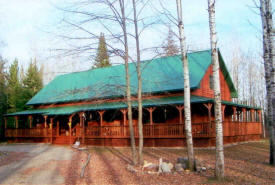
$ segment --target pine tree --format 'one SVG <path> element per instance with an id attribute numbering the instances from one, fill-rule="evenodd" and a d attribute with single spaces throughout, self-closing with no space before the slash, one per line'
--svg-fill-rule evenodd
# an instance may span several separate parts
<path id="1" fill-rule="evenodd" d="M 106 44 L 105 37 L 103 33 L 100 34 L 98 49 L 97 50 L 97 54 L 93 68 L 99 68 L 111 66 L 109 59 L 109 57 Z"/>
<path id="2" fill-rule="evenodd" d="M 6 93 L 5 88 L 6 90 L 6 75 L 4 69 L 5 62 L 0 55 L 0 124 L 1 122 L 0 128 L 1 132 L 0 130 L 1 139 L 4 135 L 3 133 L 4 129 L 4 123 L 3 116 L 6 112 L 7 106 Z"/>
<path id="3" fill-rule="evenodd" d="M 23 98 L 24 98 L 25 103 L 31 99 L 43 86 L 40 70 L 38 68 L 36 63 L 36 59 L 34 59 L 34 62 L 31 61 L 28 68 L 27 72 L 23 80 L 24 94 Z"/>
<path id="4" fill-rule="evenodd" d="M 21 99 L 22 91 L 22 87 L 19 80 L 19 74 L 18 61 L 16 58 L 9 68 L 9 72 L 7 78 L 7 83 L 8 81 L 7 88 L 7 98 L 8 108 L 8 112 L 15 112 L 23 109 L 22 101 Z"/>
<path id="5" fill-rule="evenodd" d="M 179 49 L 177 45 L 174 43 L 176 43 L 174 39 L 174 35 L 173 32 L 169 26 L 169 28 L 168 35 L 165 42 L 164 42 L 163 46 L 163 50 L 164 56 L 171 56 L 175 55 L 179 53 Z"/>

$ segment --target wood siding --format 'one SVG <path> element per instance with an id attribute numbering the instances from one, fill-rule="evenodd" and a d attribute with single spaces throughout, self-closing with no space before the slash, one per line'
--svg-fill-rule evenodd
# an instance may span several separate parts
<path id="1" fill-rule="evenodd" d="M 206 72 L 205 75 L 200 83 L 200 88 L 195 90 L 191 92 L 191 95 L 195 95 L 205 97 L 212 98 L 214 97 L 214 93 L 213 89 L 210 88 L 210 75 L 212 75 L 212 65 L 211 65 Z M 221 99 L 227 101 L 231 101 L 231 99 L 230 90 L 223 74 L 220 69 L 220 79 L 221 95 Z"/>

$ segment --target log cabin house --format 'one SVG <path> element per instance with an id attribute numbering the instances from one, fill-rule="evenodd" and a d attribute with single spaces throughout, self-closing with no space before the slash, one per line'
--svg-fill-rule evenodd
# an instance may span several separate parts
<path id="1" fill-rule="evenodd" d="M 114 66 L 67 74 L 58 76 L 34 96 L 28 103 L 33 109 L 7 114 L 5 118 L 5 136 L 9 142 L 47 142 L 55 144 L 71 144 L 78 140 L 83 144 L 107 146 L 130 146 L 130 141 L 125 92 L 125 69 L 123 64 Z M 142 75 L 143 111 L 143 124 L 144 146 L 162 146 L 166 147 L 185 146 L 183 84 L 181 56 L 169 56 L 141 62 Z M 204 147 L 215 145 L 215 131 L 213 102 L 211 50 L 188 53 L 190 76 L 192 124 L 192 133 L 195 146 Z M 230 143 L 260 139 L 262 132 L 261 119 L 261 109 L 232 102 L 232 98 L 237 98 L 237 93 L 223 59 L 219 51 L 221 93 L 222 101 L 224 143 Z M 137 117 L 137 77 L 135 63 L 129 64 L 132 98 L 134 130 L 136 139 L 138 139 Z M 6 124 L 12 120 L 14 124 Z"/>

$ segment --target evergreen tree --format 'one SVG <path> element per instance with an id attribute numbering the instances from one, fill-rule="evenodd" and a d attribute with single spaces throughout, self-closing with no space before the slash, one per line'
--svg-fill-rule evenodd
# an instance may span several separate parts
<path id="1" fill-rule="evenodd" d="M 168 34 L 167 38 L 162 47 L 163 47 L 163 50 L 164 56 L 171 56 L 175 55 L 179 53 L 179 49 L 177 45 L 176 44 L 175 39 L 174 41 L 174 36 L 173 32 L 169 26 L 169 28 Z"/>
<path id="2" fill-rule="evenodd" d="M 7 106 L 6 93 L 5 88 L 6 90 L 6 75 L 4 69 L 5 62 L 0 55 L 0 124 L 1 122 L 0 129 L 0 134 L 1 138 L 5 135 L 3 134 L 4 128 L 4 121 L 3 116 L 6 112 Z"/>
<path id="3" fill-rule="evenodd" d="M 40 71 L 37 66 L 36 61 L 36 59 L 34 59 L 34 62 L 31 61 L 28 68 L 27 72 L 23 80 L 24 94 L 23 99 L 24 97 L 24 101 L 26 104 L 28 100 L 29 101 L 43 86 L 42 80 L 42 76 Z"/>
<path id="4" fill-rule="evenodd" d="M 93 68 L 100 68 L 104 67 L 111 66 L 109 59 L 109 57 L 106 44 L 105 37 L 103 33 L 100 34 L 98 49 L 97 50 L 97 54 Z"/>
<path id="5" fill-rule="evenodd" d="M 9 72 L 7 78 L 7 83 L 8 81 L 7 88 L 7 98 L 8 108 L 8 112 L 15 112 L 23 109 L 24 105 L 21 98 L 22 96 L 22 86 L 20 83 L 19 78 L 19 74 L 18 61 L 16 58 L 9 68 Z"/>

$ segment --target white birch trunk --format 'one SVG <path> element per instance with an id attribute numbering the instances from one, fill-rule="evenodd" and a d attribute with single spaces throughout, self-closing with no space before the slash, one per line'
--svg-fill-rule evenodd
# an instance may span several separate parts
<path id="1" fill-rule="evenodd" d="M 131 99 L 130 80 L 128 62 L 129 57 L 128 54 L 128 42 L 127 35 L 126 22 L 124 4 L 124 0 L 119 0 L 121 12 L 122 20 L 122 25 L 124 42 L 125 56 L 124 60 L 125 62 L 126 81 L 126 93 L 127 99 L 128 113 L 129 127 L 131 144 L 132 156 L 133 160 L 133 164 L 136 165 L 137 163 L 136 149 L 135 142 L 133 125 L 132 118 L 132 108 Z"/>
<path id="2" fill-rule="evenodd" d="M 186 47 L 186 45 L 184 33 L 184 28 L 182 16 L 182 7 L 181 0 L 177 0 L 177 4 L 178 22 L 179 33 L 180 39 L 180 43 L 182 59 L 183 70 L 184 80 L 184 108 L 185 124 L 185 128 L 187 147 L 188 160 L 189 168 L 190 170 L 194 170 L 194 156 L 193 145 L 192 132 L 191 121 L 190 92 L 189 72 L 187 56 Z"/>
<path id="3" fill-rule="evenodd" d="M 267 125 L 269 126 L 270 136 L 270 164 L 274 166 L 275 151 L 274 130 L 275 132 L 274 126 L 275 118 L 274 120 L 275 114 L 274 112 L 275 110 L 273 106 L 275 103 L 275 78 L 274 67 L 275 69 L 274 62 L 274 49 L 273 42 L 274 44 L 274 39 L 272 35 L 273 24 L 272 17 L 272 9 L 270 0 L 260 0 L 260 12 L 262 21 L 263 41 L 263 54 L 265 73 L 266 86 L 267 96 Z"/>
<path id="4" fill-rule="evenodd" d="M 214 111 L 215 115 L 216 137 L 216 157 L 215 172 L 215 176 L 216 176 L 218 180 L 220 180 L 224 178 L 224 160 L 223 139 L 223 132 L 222 121 L 221 100 L 220 82 L 219 73 L 219 63 L 218 59 L 217 38 L 216 32 L 215 13 L 215 0 L 208 0 L 209 23 L 210 31 L 211 50 L 212 56 L 213 75 L 214 91 Z"/>
<path id="5" fill-rule="evenodd" d="M 141 76 L 140 57 L 140 53 L 139 36 L 137 20 L 136 9 L 136 4 L 135 0 L 132 0 L 134 17 L 135 33 L 136 46 L 137 58 L 137 70 L 138 88 L 138 122 L 139 140 L 139 148 L 138 152 L 139 156 L 139 165 L 143 165 L 143 134 L 142 115 L 142 81 Z"/>

